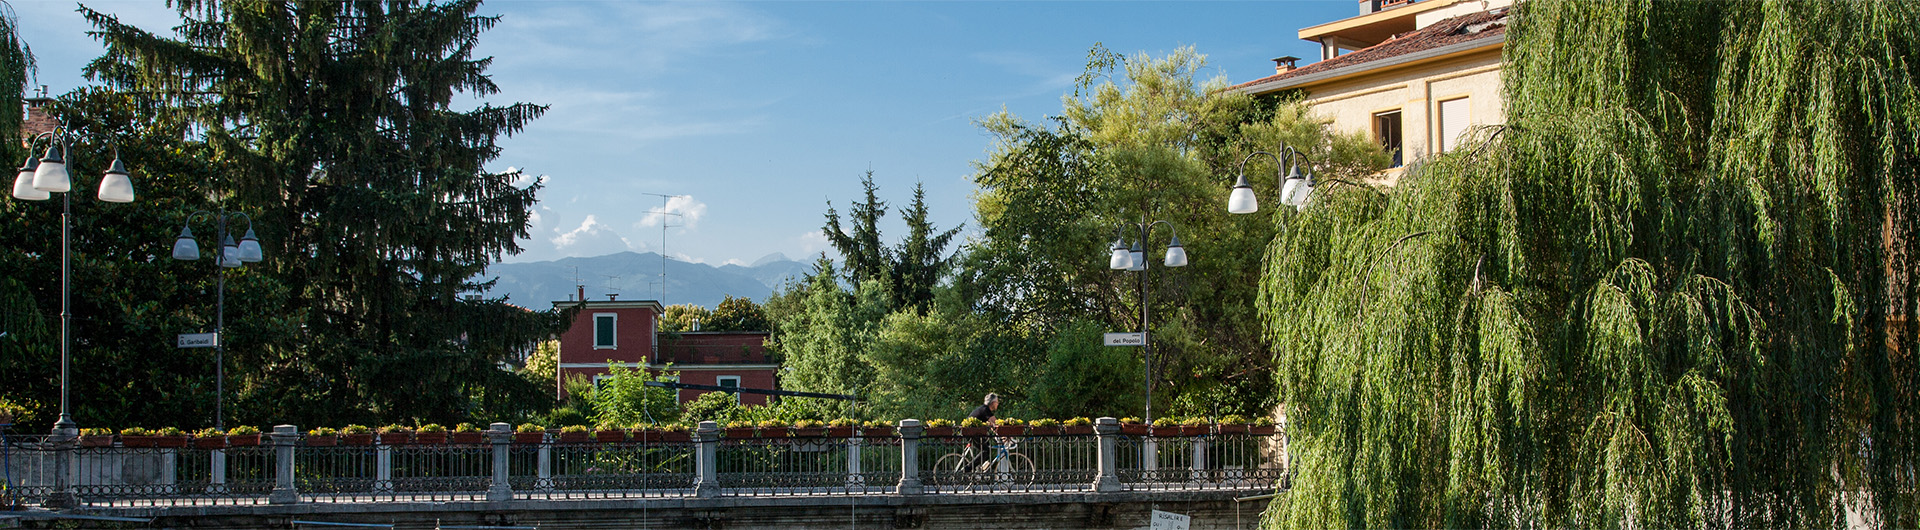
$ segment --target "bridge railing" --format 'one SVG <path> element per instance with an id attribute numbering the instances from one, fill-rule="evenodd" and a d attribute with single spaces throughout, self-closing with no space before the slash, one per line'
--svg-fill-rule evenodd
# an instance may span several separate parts
<path id="1" fill-rule="evenodd" d="M 81 447 L 72 437 L 11 437 L 4 446 L 6 479 L 0 492 L 8 504 L 123 506 L 361 502 L 813 495 L 889 495 L 1166 490 L 1270 491 L 1286 483 L 1285 435 L 1205 431 L 1178 437 L 1124 432 L 1113 418 L 1100 418 L 1091 434 L 1031 435 L 929 433 L 919 420 L 902 420 L 895 432 L 884 436 L 724 437 L 713 422 L 703 422 L 690 438 L 573 443 L 542 436 L 538 443 L 516 443 L 506 424 L 493 424 L 484 443 L 380 445 L 310 445 L 292 425 L 277 426 L 264 446 L 196 448 Z"/>

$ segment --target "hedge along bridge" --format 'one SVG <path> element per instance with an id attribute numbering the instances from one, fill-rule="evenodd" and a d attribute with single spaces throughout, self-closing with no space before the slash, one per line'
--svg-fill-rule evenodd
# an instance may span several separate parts
<path id="1" fill-rule="evenodd" d="M 92 446 L 73 436 L 29 437 L 8 443 L 8 494 L 17 502 L 69 513 L 153 520 L 196 519 L 192 527 L 218 527 L 207 520 L 224 518 L 239 527 L 317 522 L 367 521 L 438 526 L 443 519 L 485 524 L 542 521 L 541 528 L 560 528 L 583 512 L 604 511 L 601 521 L 625 518 L 617 527 L 647 526 L 646 519 L 669 526 L 714 527 L 718 520 L 763 518 L 768 526 L 795 528 L 790 522 L 819 519 L 828 527 L 846 528 L 849 518 L 887 521 L 896 527 L 912 527 L 958 514 L 999 513 L 1025 506 L 1056 506 L 1031 517 L 1076 517 L 1081 523 L 1045 522 L 1040 527 L 1125 525 L 1148 505 L 1212 510 L 1219 519 L 1233 498 L 1258 497 L 1286 487 L 1285 433 L 1242 426 L 1201 426 L 1151 432 L 1101 417 L 1088 433 L 1010 434 L 929 429 L 911 418 L 893 427 L 854 433 L 753 433 L 702 422 L 694 432 L 613 431 L 573 438 L 555 433 L 513 433 L 505 423 L 493 423 L 480 439 L 427 444 L 411 440 L 371 440 L 368 445 L 326 443 L 332 438 L 303 436 L 294 425 L 277 426 L 261 446 L 171 447 Z M 969 443 L 993 447 L 976 460 L 966 455 Z M 46 518 L 54 512 L 32 511 L 13 514 Z"/>

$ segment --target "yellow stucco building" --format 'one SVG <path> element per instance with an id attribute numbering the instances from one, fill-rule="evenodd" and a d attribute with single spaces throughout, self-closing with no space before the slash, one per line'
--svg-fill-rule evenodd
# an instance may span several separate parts
<path id="1" fill-rule="evenodd" d="M 1456 148 L 1465 132 L 1476 126 L 1498 124 L 1504 121 L 1500 74 L 1509 0 L 1429 0 L 1414 2 L 1361 1 L 1361 15 L 1299 30 L 1300 38 L 1322 44 L 1321 61 L 1299 68 L 1294 57 L 1277 58 L 1275 75 L 1235 85 L 1232 89 L 1258 95 L 1299 91 L 1316 114 L 1331 120 L 1336 131 L 1363 131 L 1394 153 L 1394 168 L 1382 176 L 1389 182 L 1396 179 L 1403 163 Z"/>

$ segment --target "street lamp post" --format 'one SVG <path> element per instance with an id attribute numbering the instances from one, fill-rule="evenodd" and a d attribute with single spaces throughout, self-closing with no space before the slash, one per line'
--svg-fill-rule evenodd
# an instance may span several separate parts
<path id="1" fill-rule="evenodd" d="M 1303 174 L 1300 169 L 1300 161 L 1304 159 L 1311 163 L 1310 159 L 1290 146 L 1283 146 L 1280 154 L 1263 151 L 1256 151 L 1247 155 L 1239 164 L 1239 173 L 1228 201 L 1228 212 L 1234 214 L 1249 214 L 1258 211 L 1257 198 L 1249 183 L 1245 174 L 1245 164 L 1257 155 L 1264 155 L 1274 158 L 1276 163 L 1276 174 L 1279 179 L 1280 197 L 1282 204 L 1293 206 L 1297 209 L 1304 208 L 1317 183 L 1310 170 Z M 1288 171 L 1283 177 L 1278 173 L 1280 166 L 1288 166 Z"/>
<path id="2" fill-rule="evenodd" d="M 78 427 L 72 416 L 69 389 L 71 326 L 71 236 L 72 218 L 69 168 L 71 131 L 64 126 L 30 137 L 26 143 L 30 155 L 18 171 L 12 192 L 14 199 L 38 201 L 50 199 L 52 193 L 62 193 L 61 233 L 62 250 L 61 277 L 60 414 L 51 432 L 54 443 L 63 450 L 57 451 L 54 489 L 44 504 L 49 507 L 67 507 L 77 502 L 71 490 L 71 463 L 70 446 L 78 435 Z M 103 176 L 96 197 L 103 202 L 124 203 L 132 202 L 135 197 L 128 170 L 119 158 L 116 146 L 115 157 Z M 32 155 L 33 148 L 43 140 L 48 144 L 45 154 L 36 160 Z"/>
<path id="3" fill-rule="evenodd" d="M 216 263 L 217 305 L 213 346 L 216 353 L 216 412 L 214 424 L 215 428 L 224 431 L 224 331 L 224 285 L 225 269 L 237 268 L 246 263 L 260 262 L 263 257 L 263 252 L 252 228 L 250 217 L 240 211 L 210 211 L 200 210 L 190 214 L 174 244 L 172 255 L 175 260 L 194 261 L 200 258 L 199 246 L 190 229 L 190 225 L 197 219 L 212 218 L 216 229 L 215 240 L 219 245 L 213 254 Z M 235 216 L 246 222 L 247 229 L 237 245 L 227 228 Z"/>
<path id="4" fill-rule="evenodd" d="M 1166 221 L 1144 221 L 1140 223 L 1125 222 L 1117 228 L 1117 236 L 1112 246 L 1109 264 L 1110 269 L 1136 271 L 1140 273 L 1140 320 L 1145 376 L 1145 421 L 1151 424 L 1152 365 L 1151 342 L 1149 336 L 1150 321 L 1148 271 L 1150 267 L 1145 257 L 1145 248 L 1149 245 L 1151 230 L 1157 226 L 1166 226 L 1171 235 L 1163 263 L 1168 267 L 1182 267 L 1188 264 L 1187 256 L 1173 225 Z M 1138 230 L 1139 236 L 1130 248 L 1126 244 L 1126 231 L 1131 228 Z"/>

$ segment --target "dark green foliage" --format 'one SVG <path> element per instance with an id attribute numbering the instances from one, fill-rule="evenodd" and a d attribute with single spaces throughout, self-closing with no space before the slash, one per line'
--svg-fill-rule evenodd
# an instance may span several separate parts
<path id="1" fill-rule="evenodd" d="M 702 331 L 769 331 L 771 326 L 761 307 L 748 298 L 737 298 L 727 295 L 721 303 L 717 305 L 701 328 Z"/>
<path id="2" fill-rule="evenodd" d="M 1389 197 L 1335 187 L 1298 215 L 1281 212 L 1282 233 L 1269 248 L 1260 304 L 1277 357 L 1297 475 L 1271 521 L 1281 527 L 1831 528 L 1846 525 L 1843 502 L 1862 508 L 1877 527 L 1915 527 L 1916 364 L 1910 319 L 1914 313 L 1913 257 L 1920 230 L 1908 208 L 1920 198 L 1920 97 L 1911 60 L 1920 49 L 1920 14 L 1903 2 L 1582 2 L 1535 0 L 1520 5 L 1507 41 L 1507 127 L 1480 133 L 1487 144 L 1420 163 Z"/>
<path id="3" fill-rule="evenodd" d="M 468 282 L 488 262 L 517 251 L 538 186 L 515 187 L 518 174 L 484 173 L 482 166 L 499 155 L 496 137 L 516 132 L 545 108 L 527 104 L 454 111 L 453 99 L 497 91 L 485 74 L 488 60 L 470 57 L 473 43 L 496 19 L 473 15 L 479 2 L 176 2 L 183 19 L 178 39 L 156 35 L 82 7 L 108 51 L 87 72 L 120 96 L 74 95 L 72 105 L 121 105 L 118 115 L 91 108 L 62 108 L 59 113 L 123 129 L 84 131 L 86 160 L 107 161 L 105 139 L 114 138 L 134 170 L 142 201 L 121 207 L 135 233 L 113 234 L 128 246 L 87 244 L 75 267 L 118 292 L 78 292 L 75 300 L 95 322 L 118 321 L 92 330 L 76 326 L 77 348 L 121 352 L 131 359 L 167 359 L 179 366 L 124 365 L 127 373 L 96 373 L 95 377 L 128 385 L 119 404 L 81 403 L 149 419 L 164 417 L 141 407 L 196 410 L 211 391 L 167 378 L 210 379 L 209 361 L 174 351 L 144 353 L 209 316 L 211 265 L 172 262 L 163 252 L 186 212 L 209 207 L 204 196 L 217 191 L 225 208 L 250 213 L 268 259 L 229 275 L 230 376 L 231 412 L 240 421 L 314 423 L 456 422 L 468 418 L 499 419 L 542 409 L 549 391 L 499 367 L 559 328 L 560 314 L 524 311 L 493 299 L 465 297 L 487 286 Z M 80 225 L 75 235 L 100 239 L 105 228 Z M 48 261 L 5 259 L 34 268 Z"/>

